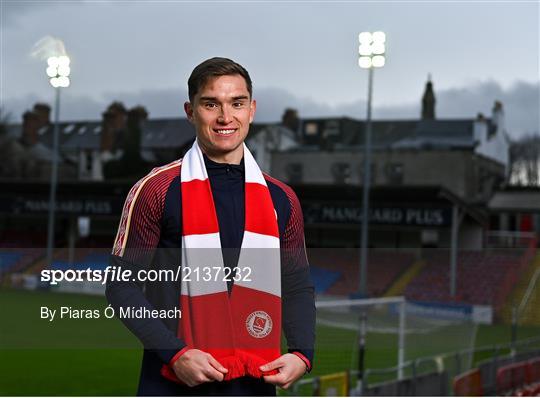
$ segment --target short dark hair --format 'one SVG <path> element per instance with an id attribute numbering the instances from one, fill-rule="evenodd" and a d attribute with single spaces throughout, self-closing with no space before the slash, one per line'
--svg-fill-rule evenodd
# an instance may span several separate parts
<path id="1" fill-rule="evenodd" d="M 244 78 L 250 97 L 252 97 L 252 82 L 248 72 L 244 67 L 230 59 L 219 57 L 214 57 L 203 62 L 194 68 L 188 80 L 188 93 L 190 102 L 192 102 L 195 96 L 203 86 L 207 83 L 210 78 L 215 77 L 233 75 L 239 75 Z"/>

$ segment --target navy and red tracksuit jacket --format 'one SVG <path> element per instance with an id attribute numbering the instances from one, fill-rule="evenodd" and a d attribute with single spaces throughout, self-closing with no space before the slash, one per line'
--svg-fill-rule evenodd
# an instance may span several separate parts
<path id="1" fill-rule="evenodd" d="M 124 252 L 111 255 L 110 265 L 132 270 L 133 276 L 141 269 L 175 269 L 181 263 L 182 211 L 182 201 L 179 162 L 174 162 L 143 178 L 131 191 L 132 201 L 124 206 L 122 217 L 127 217 L 126 228 L 118 232 L 114 247 L 124 247 Z M 289 352 L 294 352 L 311 368 L 314 353 L 315 325 L 314 289 L 309 274 L 309 269 L 305 249 L 302 211 L 298 199 L 290 187 L 265 174 L 265 178 L 276 210 L 280 237 L 281 258 L 282 322 Z M 205 383 L 195 387 L 189 387 L 171 382 L 160 375 L 162 364 L 168 364 L 186 344 L 177 337 L 178 319 L 121 319 L 143 344 L 144 348 L 138 391 L 139 395 L 275 395 L 275 387 L 261 380 L 245 377 L 225 382 Z M 233 165 L 214 162 L 204 156 L 210 182 L 219 225 L 225 267 L 234 267 L 238 259 L 244 228 L 244 164 Z M 180 293 L 180 281 L 167 280 L 158 282 L 107 281 L 106 297 L 113 307 L 144 307 L 148 309 L 167 310 L 178 308 Z"/>

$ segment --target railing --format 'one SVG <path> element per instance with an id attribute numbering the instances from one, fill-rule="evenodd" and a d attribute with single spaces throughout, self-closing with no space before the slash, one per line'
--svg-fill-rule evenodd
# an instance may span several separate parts
<path id="1" fill-rule="evenodd" d="M 518 307 L 516 315 L 517 315 L 517 320 L 520 320 L 519 319 L 527 305 L 530 298 L 540 277 L 540 268 L 538 268 L 535 272 L 530 282 L 519 306 Z"/>
<path id="2" fill-rule="evenodd" d="M 491 365 L 488 371 L 490 375 L 485 382 L 484 392 L 495 391 L 496 370 L 499 364 L 510 362 L 528 352 L 538 352 L 540 348 L 540 336 L 520 340 L 515 342 L 462 350 L 450 353 L 446 353 L 435 356 L 418 358 L 404 362 L 402 366 L 383 368 L 365 369 L 362 380 L 358 379 L 358 370 L 348 370 L 350 379 L 351 395 L 362 395 L 367 391 L 384 384 L 399 381 L 398 375 L 402 373 L 403 379 L 412 384 L 411 391 L 419 390 L 423 387 L 418 384 L 424 375 L 437 373 L 448 379 L 445 384 L 449 390 L 445 392 L 451 395 L 450 388 L 454 377 L 463 373 L 482 363 Z M 290 391 L 284 393 L 296 396 L 303 395 L 315 395 L 319 382 L 317 377 L 301 380 L 294 385 Z"/>
<path id="3" fill-rule="evenodd" d="M 485 246 L 489 248 L 524 248 L 536 245 L 537 240 L 537 236 L 535 232 L 507 231 L 487 231 L 485 237 Z"/>

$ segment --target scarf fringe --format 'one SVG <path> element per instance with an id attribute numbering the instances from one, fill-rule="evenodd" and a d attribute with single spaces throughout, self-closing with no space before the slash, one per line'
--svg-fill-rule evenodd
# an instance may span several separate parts
<path id="1" fill-rule="evenodd" d="M 262 372 L 259 367 L 265 365 L 268 361 L 258 356 L 248 352 L 240 350 L 236 350 L 234 355 L 221 358 L 218 361 L 229 371 L 225 374 L 224 381 L 227 381 L 241 377 L 247 376 L 259 379 L 265 376 L 274 375 L 280 372 L 277 370 Z M 177 378 L 174 371 L 170 365 L 164 365 L 161 369 L 161 375 L 169 380 L 179 384 L 185 384 Z"/>

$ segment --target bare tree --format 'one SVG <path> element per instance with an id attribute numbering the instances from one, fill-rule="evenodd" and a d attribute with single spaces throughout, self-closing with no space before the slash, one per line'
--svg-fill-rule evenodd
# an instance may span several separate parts
<path id="1" fill-rule="evenodd" d="M 4 109 L 0 106 L 0 136 L 7 135 L 8 129 L 8 125 L 11 118 L 11 114 L 10 113 L 6 113 Z"/>
<path id="2" fill-rule="evenodd" d="M 518 140 L 512 142 L 510 148 L 510 185 L 519 186 L 540 186 L 540 135 L 537 133 L 525 135 Z"/>

